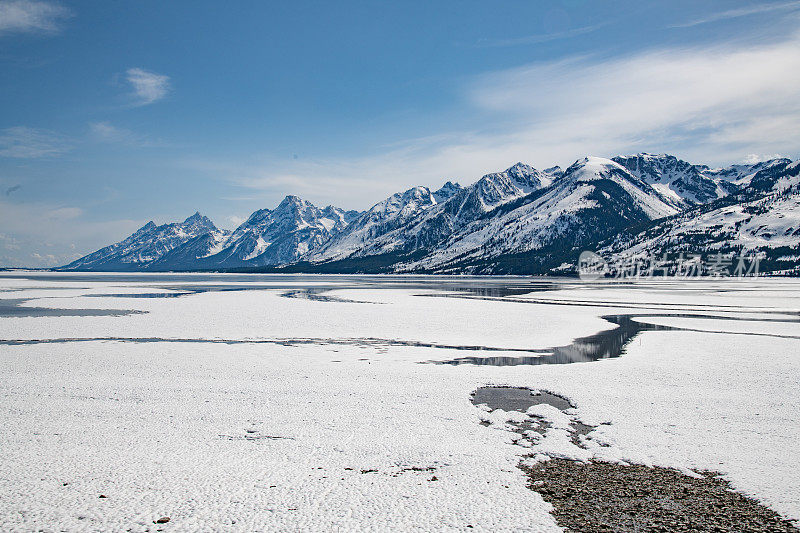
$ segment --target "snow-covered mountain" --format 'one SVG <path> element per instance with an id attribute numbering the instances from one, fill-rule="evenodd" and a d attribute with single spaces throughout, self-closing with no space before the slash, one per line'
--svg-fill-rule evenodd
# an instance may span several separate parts
<path id="1" fill-rule="evenodd" d="M 712 178 L 726 181 L 740 187 L 744 187 L 748 185 L 756 173 L 773 167 L 790 164 L 792 160 L 785 158 L 777 158 L 775 159 L 749 164 L 736 164 L 726 167 L 711 169 L 703 165 L 699 166 L 703 171 L 704 174 Z"/>
<path id="2" fill-rule="evenodd" d="M 502 172 L 487 174 L 471 186 L 464 188 L 449 182 L 441 189 L 433 193 L 424 187 L 417 187 L 403 193 L 398 193 L 374 206 L 338 236 L 321 248 L 318 252 L 309 255 L 308 260 L 316 263 L 347 258 L 391 254 L 407 254 L 434 247 L 443 242 L 461 228 L 479 219 L 484 218 L 496 208 L 551 184 L 561 173 L 557 166 L 543 173 L 523 163 L 518 163 Z"/>
<path id="3" fill-rule="evenodd" d="M 394 249 L 400 244 L 393 234 L 412 224 L 424 212 L 437 204 L 436 195 L 426 187 L 419 186 L 397 193 L 378 203 L 362 214 L 338 235 L 309 255 L 312 261 L 318 262 L 343 259 L 355 254 L 362 256 L 385 253 Z"/>
<path id="4" fill-rule="evenodd" d="M 212 221 L 198 212 L 179 223 L 173 223 L 156 226 L 152 220 L 123 241 L 106 247 L 66 265 L 62 269 L 71 270 L 126 271 L 143 269 L 169 252 L 202 235 L 210 235 L 224 239 L 225 232 L 218 229 Z"/>
<path id="5" fill-rule="evenodd" d="M 658 192 L 664 200 L 677 209 L 681 209 L 694 205 L 706 203 L 731 193 L 735 188 L 726 187 L 728 181 L 714 180 L 703 173 L 704 167 L 694 165 L 670 155 L 655 155 L 642 153 L 632 156 L 619 156 L 612 159 L 616 162 L 626 168 L 629 172 L 646 182 Z"/>
<path id="6" fill-rule="evenodd" d="M 461 190 L 462 188 L 459 184 L 455 182 L 447 181 L 441 188 L 437 190 L 432 193 L 437 203 L 442 203 L 446 201 Z"/>
<path id="7" fill-rule="evenodd" d="M 202 235 L 173 250 L 150 267 L 159 269 L 201 268 L 205 269 L 254 267 L 292 263 L 322 245 L 348 225 L 358 213 L 329 206 L 322 209 L 303 199 L 289 195 L 274 210 L 262 209 L 255 212 L 229 235 L 219 239 L 217 235 Z"/>
<path id="8" fill-rule="evenodd" d="M 747 185 L 735 194 L 681 213 L 636 232 L 623 232 L 598 251 L 614 265 L 638 261 L 644 264 L 650 260 L 659 260 L 667 267 L 674 264 L 680 256 L 687 257 L 700 254 L 706 260 L 719 254 L 728 260 L 744 255 L 751 257 L 758 254 L 763 268 L 770 271 L 800 271 L 800 160 L 791 163 L 787 158 L 759 165 L 760 170 L 751 174 L 748 169 L 741 173 L 747 180 Z"/>
<path id="9" fill-rule="evenodd" d="M 789 159 L 782 158 L 750 164 L 738 164 L 727 167 L 712 169 L 705 165 L 692 164 L 667 154 L 656 155 L 644 153 L 631 156 L 617 156 L 612 159 L 623 166 L 633 174 L 645 181 L 660 193 L 666 202 L 681 210 L 696 205 L 708 203 L 728 195 L 748 185 L 753 176 L 760 171 L 777 165 L 791 163 Z"/>
<path id="10" fill-rule="evenodd" d="M 79 270 L 131 270 L 268 269 L 282 271 L 335 272 L 554 273 L 567 272 L 581 250 L 603 248 L 608 254 L 647 253 L 695 246 L 712 250 L 751 246 L 770 249 L 786 258 L 800 258 L 800 228 L 797 189 L 797 164 L 785 159 L 717 168 L 693 164 L 670 155 L 641 154 L 611 158 L 583 157 L 565 170 L 555 166 L 542 171 L 520 162 L 501 172 L 487 174 L 466 188 L 450 180 L 436 191 L 420 186 L 396 193 L 361 213 L 329 206 L 323 209 L 295 196 L 288 196 L 274 209 L 259 209 L 232 232 L 217 229 L 210 220 L 197 214 L 180 223 L 156 226 L 151 222 L 123 241 L 100 250 L 64 267 Z"/>
<path id="11" fill-rule="evenodd" d="M 478 217 L 462 227 L 424 257 L 400 264 L 397 268 L 402 271 L 468 272 L 485 273 L 537 272 L 559 265 L 563 257 L 591 243 L 616 233 L 626 227 L 677 213 L 652 187 L 612 160 L 594 157 L 588 157 L 577 161 L 547 186 L 534 189 L 532 193 L 498 209 L 488 218 Z"/>

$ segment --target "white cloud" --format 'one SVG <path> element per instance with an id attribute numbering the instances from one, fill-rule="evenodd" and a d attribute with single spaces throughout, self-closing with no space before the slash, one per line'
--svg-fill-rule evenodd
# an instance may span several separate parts
<path id="1" fill-rule="evenodd" d="M 101 223 L 87 219 L 82 208 L 74 206 L 55 205 L 43 202 L 27 203 L 17 203 L 0 199 L 0 227 L 4 231 L 0 236 L 0 266 L 47 267 L 65 264 L 79 257 L 125 237 L 142 225 L 142 221 L 124 220 L 108 220 Z"/>
<path id="2" fill-rule="evenodd" d="M 98 142 L 109 143 L 115 143 L 132 146 L 153 146 L 154 144 L 146 138 L 128 129 L 116 126 L 106 121 L 89 123 L 90 138 Z"/>
<path id="3" fill-rule="evenodd" d="M 729 10 L 709 15 L 709 16 L 696 19 L 685 23 L 671 26 L 677 28 L 685 28 L 718 21 L 777 11 L 787 11 L 800 8 L 800 1 L 792 1 L 790 2 L 763 4 Z"/>
<path id="4" fill-rule="evenodd" d="M 118 141 L 127 139 L 132 133 L 128 130 L 114 126 L 108 122 L 91 122 L 89 126 L 92 137 L 98 140 L 107 141 Z"/>
<path id="5" fill-rule="evenodd" d="M 164 98 L 168 93 L 170 89 L 169 77 L 139 68 L 131 68 L 126 71 L 126 79 L 131 85 L 133 89 L 133 94 L 137 101 L 137 105 L 145 105 L 153 103 Z"/>
<path id="6" fill-rule="evenodd" d="M 62 265 L 59 261 L 60 257 L 53 254 L 41 254 L 37 252 L 30 253 L 31 258 L 36 265 L 42 267 L 53 267 Z"/>
<path id="7" fill-rule="evenodd" d="M 229 223 L 229 227 L 235 228 L 239 226 L 244 222 L 245 222 L 246 218 L 235 215 L 230 215 L 226 217 L 226 221 Z"/>
<path id="8" fill-rule="evenodd" d="M 0 130 L 0 157 L 19 158 L 37 158 L 61 155 L 71 149 L 70 143 L 62 136 L 50 131 L 19 126 Z"/>
<path id="9" fill-rule="evenodd" d="M 191 165 L 247 189 L 261 192 L 265 206 L 278 201 L 287 193 L 297 194 L 317 203 L 333 203 L 342 207 L 362 209 L 399 190 L 416 185 L 439 186 L 446 179 L 455 179 L 466 185 L 486 173 L 503 169 L 520 160 L 542 169 L 555 164 L 566 166 L 585 155 L 611 156 L 642 151 L 672 153 L 687 160 L 716 166 L 741 161 L 749 154 L 784 154 L 795 159 L 800 151 L 800 35 L 790 32 L 782 41 L 753 44 L 741 40 L 712 45 L 667 48 L 608 58 L 582 56 L 532 64 L 480 76 L 465 85 L 462 115 L 476 127 L 453 131 L 449 125 L 432 135 L 395 143 L 363 156 L 294 159 L 270 157 L 232 162 L 196 161 Z"/>
<path id="10" fill-rule="evenodd" d="M 74 219 L 81 216 L 83 213 L 83 209 L 76 207 L 61 207 L 59 208 L 53 209 L 45 213 L 46 218 L 51 221 L 62 221 Z"/>
<path id="11" fill-rule="evenodd" d="M 780 154 L 774 153 L 776 154 L 748 154 L 744 159 L 743 157 L 742 163 L 747 164 L 754 164 L 775 159 L 785 157 Z"/>
<path id="12" fill-rule="evenodd" d="M 3 249 L 11 251 L 20 249 L 19 241 L 12 236 L 0 233 L 0 243 L 2 243 Z"/>
<path id="13" fill-rule="evenodd" d="M 676 150 L 699 161 L 730 161 L 740 159 L 743 153 L 790 152 L 800 149 L 800 98 L 800 39 L 794 34 L 787 41 L 759 46 L 736 43 L 718 46 L 655 50 L 625 57 L 603 60 L 592 57 L 579 57 L 557 62 L 541 63 L 484 76 L 469 93 L 477 106 L 505 118 L 509 126 L 507 134 L 485 137 L 486 144 L 526 147 L 536 155 L 563 160 L 570 152 L 574 157 L 588 151 L 606 154 L 630 150 Z"/>
<path id="14" fill-rule="evenodd" d="M 70 11 L 60 5 L 49 2 L 32 0 L 7 0 L 0 3 L 0 34 L 7 33 L 28 33 L 35 32 L 52 33 L 60 30 L 60 23 L 70 16 Z"/>
<path id="15" fill-rule="evenodd" d="M 166 147 L 175 145 L 157 138 L 153 139 L 146 135 L 141 134 L 125 128 L 117 126 L 107 121 L 89 122 L 89 140 L 101 143 L 111 143 L 140 148 Z"/>

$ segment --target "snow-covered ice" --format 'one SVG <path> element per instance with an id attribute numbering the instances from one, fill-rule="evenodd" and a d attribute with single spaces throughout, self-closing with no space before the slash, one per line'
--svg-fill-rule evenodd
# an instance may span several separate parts
<path id="1" fill-rule="evenodd" d="M 228 277 L 154 276 L 4 274 L 0 278 L 0 299 L 31 299 L 22 305 L 37 307 L 138 310 L 144 313 L 121 316 L 0 317 L 0 339 L 23 341 L 58 339 L 121 339 L 0 345 L 0 529 L 93 531 L 322 530 L 474 530 L 559 531 L 545 502 L 529 488 L 517 463 L 535 453 L 719 471 L 737 488 L 790 518 L 800 518 L 800 490 L 794 476 L 800 468 L 798 413 L 800 409 L 800 282 L 780 279 L 637 284 L 581 284 L 574 281 L 555 282 L 553 289 L 502 299 L 440 298 L 435 279 L 406 287 L 363 278 L 317 276 L 314 281 L 292 277 L 251 278 L 273 288 L 243 291 L 214 291 L 169 298 L 132 298 L 123 295 L 248 282 Z M 471 355 L 521 355 L 513 351 L 484 353 L 455 347 L 483 346 L 498 349 L 545 349 L 615 327 L 600 317 L 624 313 L 647 315 L 638 320 L 683 328 L 692 331 L 645 331 L 634 338 L 620 358 L 561 365 L 484 366 L 419 364 Z M 567 413 L 537 405 L 531 412 L 550 419 L 554 426 L 530 449 L 517 444 L 503 422 L 521 417 L 518 413 L 486 412 L 469 402 L 475 388 L 493 384 L 529 387 L 563 395 L 577 407 Z M 569 419 L 599 426 L 577 448 L 563 433 Z M 341 301 L 283 297 L 285 291 L 316 284 Z M 168 525 L 153 524 L 161 515 L 172 518 Z M 264 343 L 195 342 L 210 339 Z"/>

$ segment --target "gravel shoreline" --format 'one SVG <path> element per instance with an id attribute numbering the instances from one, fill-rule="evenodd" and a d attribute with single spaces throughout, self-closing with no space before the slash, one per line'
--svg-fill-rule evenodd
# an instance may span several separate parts
<path id="1" fill-rule="evenodd" d="M 553 505 L 553 514 L 558 524 L 569 532 L 612 531 L 616 532 L 707 531 L 767 532 L 800 532 L 793 522 L 782 518 L 775 512 L 753 500 L 730 489 L 729 483 L 713 472 L 701 472 L 699 478 L 690 477 L 674 469 L 596 462 L 585 463 L 564 459 L 552 459 L 539 463 L 521 466 L 530 479 L 529 487 Z"/>

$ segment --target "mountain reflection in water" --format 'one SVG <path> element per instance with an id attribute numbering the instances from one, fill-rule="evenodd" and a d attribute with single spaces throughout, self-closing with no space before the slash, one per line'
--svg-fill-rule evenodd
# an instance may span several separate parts
<path id="1" fill-rule="evenodd" d="M 496 356 L 484 357 L 472 356 L 443 361 L 429 361 L 433 364 L 441 364 L 456 365 L 465 364 L 499 366 L 554 364 L 562 364 L 593 361 L 609 358 L 619 357 L 628 343 L 642 331 L 655 330 L 678 330 L 682 328 L 644 323 L 633 320 L 630 315 L 609 315 L 602 318 L 619 326 L 590 336 L 575 339 L 570 345 L 543 350 L 543 354 L 539 356 Z"/>

